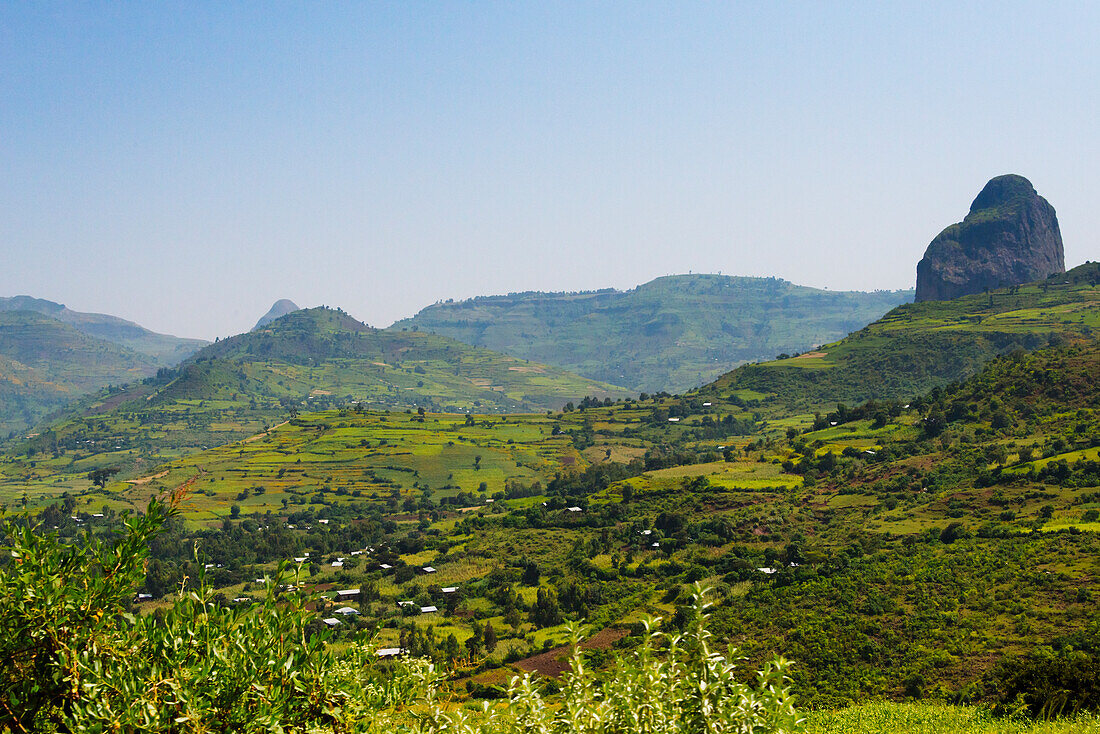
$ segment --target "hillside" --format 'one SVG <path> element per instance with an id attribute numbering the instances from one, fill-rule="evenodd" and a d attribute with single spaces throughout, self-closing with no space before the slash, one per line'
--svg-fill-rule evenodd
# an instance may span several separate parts
<path id="1" fill-rule="evenodd" d="M 581 293 L 522 293 L 434 304 L 391 328 L 416 328 L 515 356 L 557 366 L 591 378 L 645 392 L 678 392 L 702 385 L 741 363 L 771 358 L 780 353 L 800 351 L 839 338 L 877 318 L 895 306 L 912 300 L 912 291 L 878 292 L 834 292 L 798 286 L 779 279 L 700 275 L 675 275 L 660 278 L 628 291 L 605 290 Z"/>
<path id="2" fill-rule="evenodd" d="M 47 414 L 79 396 L 96 390 L 108 384 L 127 382 L 142 378 L 157 371 L 154 359 L 108 341 L 93 337 L 69 325 L 35 312 L 25 311 L 0 311 L 0 435 L 29 428 Z"/>
<path id="3" fill-rule="evenodd" d="M 321 307 L 292 312 L 257 330 L 211 344 L 186 362 L 180 378 L 153 400 L 216 396 L 230 389 L 247 395 L 329 402 L 356 401 L 374 407 L 399 408 L 422 407 L 430 410 L 500 412 L 542 411 L 588 395 L 603 397 L 627 394 L 622 389 L 584 379 L 555 368 L 499 354 L 427 333 L 373 329 L 340 311 Z M 235 368 L 237 382 L 228 387 L 219 376 L 213 378 L 213 395 L 197 376 Z"/>
<path id="4" fill-rule="evenodd" d="M 642 614 L 661 615 L 667 631 L 684 627 L 693 581 L 718 589 L 710 626 L 719 643 L 734 642 L 755 665 L 777 651 L 795 660 L 795 690 L 804 706 L 829 706 L 870 698 L 1013 701 L 1020 672 L 1034 665 L 1077 664 L 1099 654 L 1091 621 L 1100 575 L 1100 390 L 1094 381 L 1100 342 L 996 358 L 974 377 L 909 403 L 875 403 L 833 413 L 816 425 L 742 436 L 743 411 L 684 400 L 677 424 L 665 419 L 670 401 L 631 402 L 549 415 L 473 416 L 336 410 L 304 415 L 252 439 L 171 462 L 147 481 L 80 490 L 49 519 L 74 532 L 73 514 L 94 525 L 122 509 L 142 507 L 148 496 L 194 479 L 184 505 L 188 523 L 155 544 L 146 589 L 158 596 L 192 573 L 191 544 L 200 542 L 212 581 L 230 598 L 252 598 L 256 579 L 297 555 L 317 588 L 361 588 L 362 626 L 380 624 L 379 645 L 402 646 L 453 664 L 457 690 L 483 696 L 515 670 L 557 674 L 567 619 L 582 619 L 594 630 L 591 665 L 636 644 Z M 492 624 L 496 649 L 486 652 L 479 639 Z M 396 604 L 401 600 L 439 609 L 421 614 Z M 1025 695 L 1054 695 L 1038 682 Z"/>
<path id="5" fill-rule="evenodd" d="M 846 338 L 797 357 L 744 366 L 721 377 L 697 392 L 698 397 L 737 396 L 756 398 L 782 412 L 815 410 L 841 402 L 852 404 L 867 400 L 907 398 L 974 374 L 992 357 L 1015 350 L 1087 340 L 1100 330 L 1100 263 L 1088 263 L 1038 282 L 945 301 L 929 301 L 902 305 Z"/>
<path id="6" fill-rule="evenodd" d="M 111 342 L 152 357 L 159 366 L 173 366 L 208 343 L 202 340 L 182 338 L 153 332 L 134 323 L 111 315 L 72 311 L 64 305 L 27 296 L 16 296 L 8 298 L 0 298 L 0 311 L 33 311 L 70 325 L 88 335 Z"/>
<path id="7" fill-rule="evenodd" d="M 606 399 L 625 396 L 626 391 L 572 375 L 559 369 L 501 355 L 431 334 L 374 329 L 337 310 L 317 308 L 295 311 L 261 329 L 211 344 L 175 369 L 160 369 L 154 377 L 89 397 L 43 429 L 33 440 L 16 444 L 14 450 L 67 456 L 56 465 L 40 462 L 20 478 L 18 487 L 56 470 L 60 488 L 82 486 L 86 472 L 108 466 L 125 470 L 123 476 L 135 476 L 168 458 L 245 438 L 305 410 L 338 406 L 396 410 L 499 413 L 547 411 L 589 395 Z"/>

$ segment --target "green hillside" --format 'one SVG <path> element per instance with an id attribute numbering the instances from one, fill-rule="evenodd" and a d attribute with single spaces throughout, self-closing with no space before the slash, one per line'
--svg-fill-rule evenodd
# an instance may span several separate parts
<path id="1" fill-rule="evenodd" d="M 142 378 L 155 372 L 156 364 L 151 357 L 91 336 L 69 325 L 35 312 L 23 311 L 0 311 L 0 435 L 29 428 L 47 414 L 79 396 L 97 390 L 107 384 L 127 382 Z"/>
<path id="2" fill-rule="evenodd" d="M 14 450 L 55 457 L 53 461 L 35 460 L 36 467 L 20 478 L 20 486 L 56 472 L 60 487 L 81 486 L 88 471 L 107 466 L 124 470 L 122 476 L 135 476 L 169 458 L 248 437 L 305 410 L 339 406 L 394 410 L 498 413 L 547 411 L 589 395 L 607 399 L 624 396 L 626 391 L 572 375 L 559 369 L 509 357 L 431 334 L 372 329 L 338 310 L 318 308 L 292 312 L 264 328 L 214 343 L 175 369 L 162 369 L 143 381 L 101 392 L 73 407 L 66 416 L 47 425 L 29 442 L 16 442 Z"/>
<path id="3" fill-rule="evenodd" d="M 702 385 L 735 366 L 835 340 L 867 324 L 895 306 L 912 300 L 913 291 L 835 292 L 797 286 L 779 279 L 702 275 L 678 275 L 659 278 L 629 291 L 606 290 L 580 293 L 521 293 L 434 304 L 392 328 L 417 328 L 504 353 L 555 365 L 591 378 L 647 392 L 678 392 Z"/>
<path id="4" fill-rule="evenodd" d="M 698 391 L 698 397 L 739 395 L 755 397 L 786 412 L 817 409 L 840 402 L 855 403 L 870 399 L 894 399 L 918 395 L 935 387 L 973 375 L 992 357 L 1015 350 L 1087 340 L 1100 331 L 1100 263 L 1087 263 L 1039 282 L 946 301 L 931 301 L 902 305 L 846 338 L 795 357 L 740 367 Z"/>
<path id="5" fill-rule="evenodd" d="M 1100 644 L 1092 614 L 1100 587 L 1100 391 L 1095 380 L 1100 344 L 1016 353 L 993 361 L 975 377 L 911 402 L 874 403 L 830 414 L 822 425 L 742 435 L 747 414 L 732 407 L 656 400 L 541 415 L 474 416 L 334 410 L 303 415 L 260 436 L 171 462 L 146 481 L 74 488 L 63 506 L 45 512 L 65 532 L 75 532 L 72 514 L 94 527 L 121 510 L 143 507 L 148 497 L 190 480 L 183 523 L 155 545 L 146 589 L 158 596 L 192 573 L 191 546 L 199 543 L 212 580 L 227 598 L 250 598 L 279 561 L 305 557 L 303 570 L 318 588 L 362 588 L 362 625 L 379 624 L 379 646 L 403 645 L 447 663 L 457 691 L 483 696 L 515 670 L 554 675 L 567 619 L 584 620 L 594 633 L 591 664 L 609 659 L 605 649 L 631 649 L 643 614 L 660 615 L 668 631 L 687 625 L 690 585 L 697 580 L 718 589 L 710 625 L 719 642 L 735 642 L 754 665 L 778 652 L 796 661 L 793 677 L 801 705 L 834 706 L 872 698 L 1013 702 L 1017 693 L 1037 710 L 1062 694 L 1042 682 L 1056 673 L 1088 696 L 1096 677 L 1072 678 L 1100 661 Z M 495 631 L 495 650 L 455 658 L 490 623 Z M 396 602 L 438 606 L 439 612 L 416 614 Z M 670 404 L 684 408 L 675 424 L 666 419 Z M 19 502 L 6 481 L 4 502 Z M 42 471 L 66 457 L 39 461 Z"/>
<path id="6" fill-rule="evenodd" d="M 321 307 L 295 311 L 262 328 L 210 345 L 186 362 L 179 378 L 153 400 L 223 396 L 229 392 L 258 397 L 295 398 L 319 402 L 359 402 L 371 407 L 414 408 L 449 411 L 517 412 L 553 409 L 587 394 L 602 397 L 626 395 L 623 389 L 572 375 L 563 370 L 495 353 L 432 334 L 371 328 L 342 312 Z"/>
<path id="7" fill-rule="evenodd" d="M 0 311 L 33 311 L 70 325 L 86 334 L 123 346 L 151 357 L 161 366 L 173 366 L 207 344 L 204 340 L 182 338 L 153 332 L 129 321 L 110 315 L 74 311 L 61 304 L 27 296 L 17 296 L 0 299 Z"/>

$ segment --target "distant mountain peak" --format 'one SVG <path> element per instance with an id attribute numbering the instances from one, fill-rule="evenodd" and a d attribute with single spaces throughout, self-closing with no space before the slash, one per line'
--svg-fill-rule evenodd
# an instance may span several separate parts
<path id="1" fill-rule="evenodd" d="M 288 299 L 278 299 L 272 306 L 266 314 L 260 318 L 252 330 L 255 330 L 263 327 L 275 320 L 300 309 L 294 302 Z"/>

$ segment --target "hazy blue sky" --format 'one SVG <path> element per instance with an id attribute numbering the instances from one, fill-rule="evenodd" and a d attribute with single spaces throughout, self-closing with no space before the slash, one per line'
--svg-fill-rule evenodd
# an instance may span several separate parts
<path id="1" fill-rule="evenodd" d="M 278 298 L 338 306 L 380 327 L 437 300 L 512 291 L 630 287 L 663 274 L 696 271 L 779 276 L 798 283 L 841 290 L 912 287 L 917 259 L 939 229 L 962 218 L 985 180 L 1008 171 L 1026 175 L 1058 211 L 1069 266 L 1100 256 L 1100 3 L 938 2 L 552 3 L 3 3 L 0 16 L 0 295 L 29 294 L 64 302 L 74 309 L 118 314 L 160 331 L 209 338 L 245 331 Z"/>

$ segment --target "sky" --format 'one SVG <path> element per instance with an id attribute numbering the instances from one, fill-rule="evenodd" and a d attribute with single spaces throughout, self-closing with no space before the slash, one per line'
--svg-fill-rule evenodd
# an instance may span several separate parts
<path id="1" fill-rule="evenodd" d="M 923 249 L 942 228 L 961 219 L 988 178 L 1005 173 L 1024 174 L 1058 211 L 1068 267 L 1100 256 L 1100 3 L 1074 2 L 540 2 L 249 3 L 42 2 L 0 4 L 0 296 L 27 294 L 130 319 L 159 332 L 211 339 L 246 331 L 280 297 L 304 306 L 334 305 L 375 326 L 385 326 L 439 300 L 521 291 L 629 288 L 665 274 L 695 272 L 781 277 L 795 283 L 837 290 L 910 289 Z"/>

